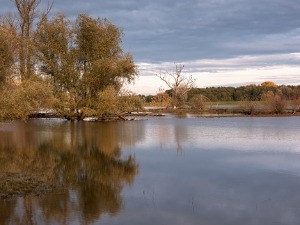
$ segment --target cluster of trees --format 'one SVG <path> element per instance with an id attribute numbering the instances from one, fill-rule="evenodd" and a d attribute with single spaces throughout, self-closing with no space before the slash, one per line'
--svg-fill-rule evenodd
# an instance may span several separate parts
<path id="1" fill-rule="evenodd" d="M 252 84 L 247 86 L 233 87 L 218 87 L 196 88 L 192 88 L 186 92 L 182 98 L 185 103 L 193 101 L 197 98 L 201 99 L 204 101 L 215 102 L 238 101 L 264 101 L 268 95 L 274 94 L 280 96 L 286 100 L 296 100 L 300 98 L 300 85 L 296 86 L 288 85 L 289 86 L 283 85 L 277 86 L 274 82 L 264 82 L 259 85 Z M 141 96 L 146 103 L 160 103 L 171 104 L 173 94 L 173 90 L 171 89 L 165 91 L 161 90 L 155 95 Z"/>
<path id="2" fill-rule="evenodd" d="M 161 73 L 157 75 L 170 89 L 165 91 L 160 89 L 156 95 L 142 96 L 145 102 L 154 105 L 170 107 L 174 108 L 179 107 L 189 107 L 197 109 L 204 110 L 209 103 L 214 102 L 238 101 L 247 102 L 251 102 L 253 103 L 246 104 L 247 111 L 253 112 L 255 107 L 253 102 L 257 101 L 264 101 L 268 106 L 263 108 L 269 108 L 269 111 L 273 113 L 284 113 L 287 106 L 287 101 L 291 101 L 296 111 L 299 107 L 300 95 L 300 85 L 296 86 L 277 85 L 271 81 L 267 81 L 257 85 L 253 84 L 245 86 L 235 87 L 218 87 L 196 88 L 194 87 L 195 81 L 192 76 L 188 76 L 182 73 L 184 66 L 180 65 L 175 67 L 175 72 L 171 73 L 169 72 Z"/>
<path id="3" fill-rule="evenodd" d="M 205 96 L 213 102 L 222 101 L 257 101 L 264 100 L 267 94 L 271 92 L 277 94 L 281 96 L 287 100 L 294 100 L 300 98 L 300 85 L 296 86 L 287 86 L 283 85 L 279 86 L 272 82 L 264 82 L 259 85 L 252 84 L 252 85 L 237 87 L 217 87 L 199 88 L 195 88 L 191 90 L 188 94 L 188 100 L 192 99 L 196 95 L 201 95 Z"/>
<path id="4" fill-rule="evenodd" d="M 241 108 L 246 112 L 252 114 L 259 108 L 255 102 L 261 101 L 260 107 L 271 113 L 284 113 L 288 107 L 295 112 L 300 110 L 300 85 L 296 86 L 276 85 L 274 82 L 269 81 L 256 85 L 252 84 L 252 85 L 237 87 L 219 87 L 197 88 L 191 88 L 180 96 L 180 101 L 175 101 L 178 106 L 184 107 L 188 106 L 192 108 L 203 110 L 207 108 L 207 106 L 214 102 L 224 102 L 228 101 L 233 102 L 244 102 Z M 161 90 L 155 95 L 143 96 L 145 102 L 155 105 L 165 106 L 169 107 L 174 106 L 174 96 L 176 97 L 175 100 L 179 99 L 173 90 L 172 89 L 165 91 Z"/>
<path id="5" fill-rule="evenodd" d="M 74 20 L 68 18 L 61 13 L 49 18 L 51 3 L 45 10 L 39 10 L 40 0 L 13 0 L 17 10 L 14 14 L 1 15 L 0 28 L 0 119 L 17 118 L 27 118 L 33 111 L 43 108 L 55 109 L 57 113 L 71 119 L 80 119 L 90 115 L 105 116 L 113 111 L 104 110 L 101 103 L 103 96 L 109 94 L 110 98 L 115 99 L 119 98 L 124 83 L 133 81 L 137 74 L 137 69 L 130 54 L 123 51 L 121 47 L 122 30 L 107 19 L 93 18 L 85 14 L 81 14 Z M 129 109 L 132 102 L 137 106 L 139 101 L 136 97 L 127 93 L 121 96 L 127 104 L 115 104 L 114 111 L 121 111 L 125 108 Z"/>
<path id="6" fill-rule="evenodd" d="M 282 85 L 278 86 L 273 82 L 268 81 L 257 85 L 252 84 L 252 85 L 237 87 L 236 88 L 232 87 L 204 88 L 202 89 L 199 88 L 191 90 L 188 94 L 187 98 L 189 103 L 195 107 L 194 100 L 200 97 L 205 97 L 204 100 L 200 99 L 198 103 L 202 104 L 202 108 L 205 107 L 206 102 L 231 101 L 240 101 L 245 103 L 242 105 L 241 110 L 248 114 L 254 114 L 258 111 L 279 114 L 287 112 L 287 108 L 288 109 L 295 113 L 300 110 L 300 85 L 296 86 L 290 86 Z M 261 103 L 259 107 L 257 103 L 254 103 L 260 101 Z"/>

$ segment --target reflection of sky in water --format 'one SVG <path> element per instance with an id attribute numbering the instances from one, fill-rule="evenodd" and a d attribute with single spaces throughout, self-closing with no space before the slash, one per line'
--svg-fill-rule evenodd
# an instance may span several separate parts
<path id="1" fill-rule="evenodd" d="M 187 148 L 192 148 L 193 150 L 204 149 L 228 149 L 240 151 L 268 151 L 291 152 L 300 152 L 300 147 L 299 143 L 300 135 L 300 123 L 298 117 L 272 117 L 268 118 L 209 118 L 187 119 L 180 119 L 175 122 L 167 119 L 163 119 L 147 123 L 146 136 L 147 140 L 143 144 L 144 147 L 160 145 L 161 148 L 174 147 L 183 145 Z"/>
<path id="2" fill-rule="evenodd" d="M 245 159 L 240 162 L 232 152 L 203 151 L 191 154 L 185 154 L 184 159 L 177 155 L 164 155 L 157 159 L 146 153 L 139 162 L 146 162 L 141 169 L 141 174 L 137 179 L 133 189 L 129 189 L 124 192 L 126 204 L 125 212 L 121 214 L 119 221 L 135 221 L 137 225 L 140 222 L 144 224 L 185 224 L 203 224 L 297 224 L 300 220 L 300 199 L 299 190 L 300 186 L 299 167 L 287 166 L 292 161 L 299 163 L 300 157 L 293 156 L 264 158 L 267 162 L 266 166 L 255 160 L 261 157 L 255 153 L 250 153 L 250 160 Z M 280 161 L 280 165 L 276 166 L 276 161 Z M 281 171 L 287 168 L 291 171 Z M 142 221 L 152 221 L 147 223 Z"/>
<path id="3" fill-rule="evenodd" d="M 135 223 L 152 224 L 268 224 L 298 224 L 300 220 L 300 156 L 299 152 L 300 140 L 300 122 L 298 117 L 288 118 L 281 117 L 279 118 L 246 118 L 182 119 L 174 121 L 163 119 L 148 122 L 146 126 L 146 140 L 134 151 L 140 164 L 140 174 L 137 178 L 133 188 L 127 188 L 124 192 L 126 204 L 126 209 L 119 217 L 118 222 L 109 224 Z"/>

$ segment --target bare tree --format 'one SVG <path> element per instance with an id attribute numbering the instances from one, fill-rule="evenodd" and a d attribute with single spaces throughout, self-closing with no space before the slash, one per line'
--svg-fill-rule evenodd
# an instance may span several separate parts
<path id="1" fill-rule="evenodd" d="M 187 92 L 191 90 L 194 86 L 196 81 L 191 75 L 189 76 L 184 75 L 182 72 L 184 68 L 184 65 L 176 65 L 175 72 L 176 73 L 171 73 L 167 71 L 166 72 L 157 74 L 158 77 L 167 84 L 168 87 L 171 88 L 172 94 L 172 105 L 175 109 L 177 107 L 184 102 Z"/>

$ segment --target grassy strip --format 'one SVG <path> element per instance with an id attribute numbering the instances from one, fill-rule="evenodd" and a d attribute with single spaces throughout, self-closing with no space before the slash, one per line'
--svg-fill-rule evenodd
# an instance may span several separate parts
<path id="1" fill-rule="evenodd" d="M 45 176 L 38 174 L 34 174 L 14 173 L 0 173 L 0 199 L 5 199 L 14 197 L 19 196 L 24 196 L 30 194 L 39 195 L 43 193 L 47 192 L 53 189 L 53 185 L 49 182 Z"/>

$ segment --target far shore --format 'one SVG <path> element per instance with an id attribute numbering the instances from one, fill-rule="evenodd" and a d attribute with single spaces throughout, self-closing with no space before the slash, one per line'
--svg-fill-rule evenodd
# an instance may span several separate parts
<path id="1" fill-rule="evenodd" d="M 254 112 L 250 112 L 239 108 L 234 107 L 220 108 L 211 108 L 206 110 L 202 110 L 186 108 L 181 108 L 175 109 L 164 107 L 154 106 L 156 107 L 145 107 L 144 111 L 131 112 L 113 115 L 101 118 L 93 117 L 94 116 L 84 118 L 83 121 L 90 122 L 120 121 L 127 121 L 138 120 L 142 117 L 159 117 L 164 116 L 168 114 L 172 114 L 178 117 L 189 117 L 189 115 L 194 115 L 191 117 L 203 117 L 207 118 L 224 117 L 275 117 L 296 116 L 300 116 L 300 111 L 296 111 L 288 110 L 284 113 L 277 114 L 268 112 L 263 110 L 258 110 Z M 51 113 L 52 114 L 44 113 L 35 113 L 30 116 L 30 119 L 36 119 L 40 118 L 49 119 L 65 119 L 64 117 Z"/>

